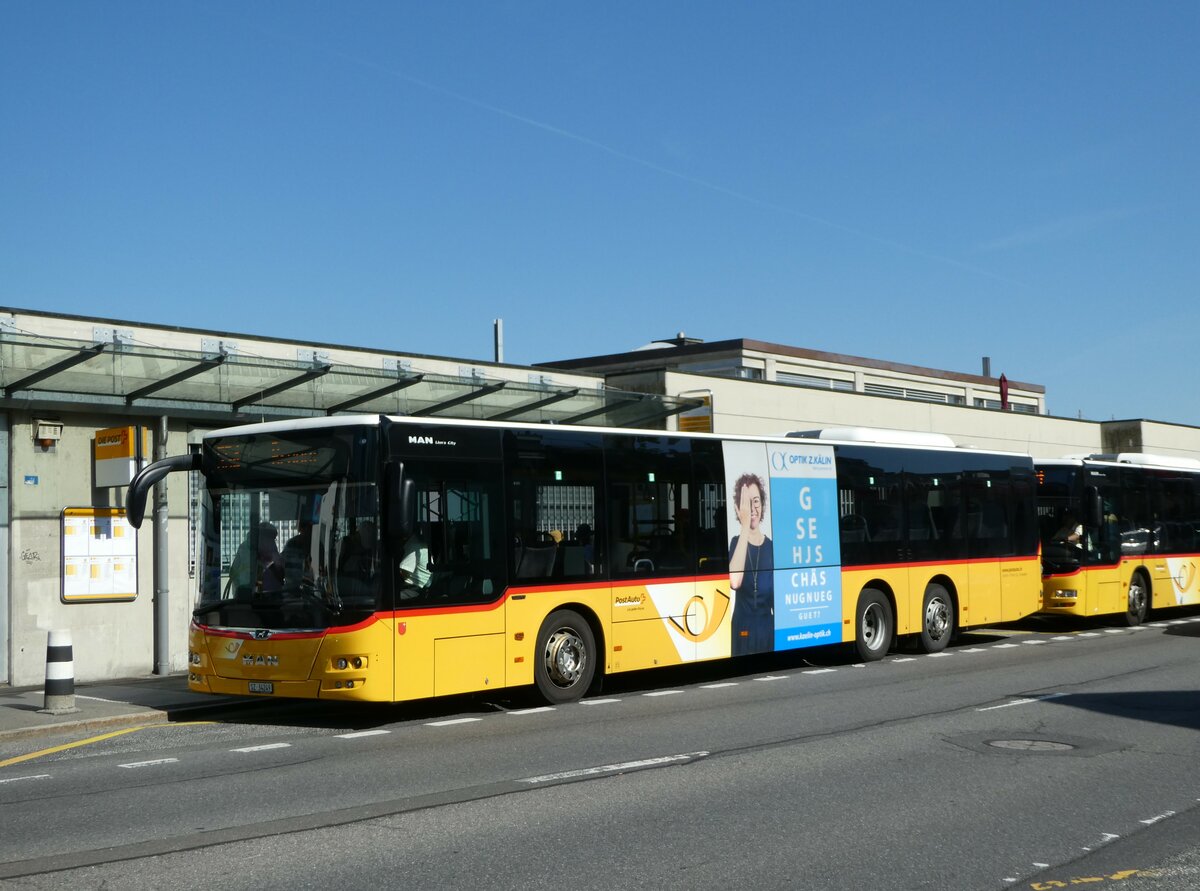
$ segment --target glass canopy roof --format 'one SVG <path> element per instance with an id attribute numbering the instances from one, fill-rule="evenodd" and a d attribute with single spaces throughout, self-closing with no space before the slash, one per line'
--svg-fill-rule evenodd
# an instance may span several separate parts
<path id="1" fill-rule="evenodd" d="M 0 393 L 5 403 L 48 403 L 158 414 L 182 414 L 222 421 L 367 413 L 606 426 L 646 427 L 699 404 L 696 400 L 595 387 L 569 386 L 474 375 L 468 376 L 261 357 L 232 353 L 202 353 L 123 342 L 91 342 L 4 331 L 0 336 Z"/>

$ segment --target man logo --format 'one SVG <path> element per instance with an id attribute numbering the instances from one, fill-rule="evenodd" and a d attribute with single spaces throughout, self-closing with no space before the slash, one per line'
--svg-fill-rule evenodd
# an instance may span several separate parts
<path id="1" fill-rule="evenodd" d="M 279 657 L 275 655 L 251 654 L 243 654 L 242 661 L 243 666 L 262 667 L 278 667 L 279 663 Z"/>
<path id="2" fill-rule="evenodd" d="M 255 640 L 266 640 L 270 638 L 272 634 L 271 630 L 263 629 L 258 629 L 253 631 L 253 636 Z"/>

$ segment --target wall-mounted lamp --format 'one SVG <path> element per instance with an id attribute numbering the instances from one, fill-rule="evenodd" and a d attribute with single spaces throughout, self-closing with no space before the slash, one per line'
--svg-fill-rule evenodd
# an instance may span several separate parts
<path id="1" fill-rule="evenodd" d="M 48 449 L 56 445 L 62 437 L 64 424 L 60 421 L 46 420 L 35 420 L 33 426 L 34 440 L 41 448 Z"/>

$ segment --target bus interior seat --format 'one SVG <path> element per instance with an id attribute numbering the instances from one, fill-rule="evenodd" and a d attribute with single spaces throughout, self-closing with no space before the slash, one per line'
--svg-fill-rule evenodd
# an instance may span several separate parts
<path id="1" fill-rule="evenodd" d="M 516 562 L 516 579 L 529 579 L 548 578 L 553 574 L 557 552 L 557 545 L 552 541 L 518 547 Z"/>

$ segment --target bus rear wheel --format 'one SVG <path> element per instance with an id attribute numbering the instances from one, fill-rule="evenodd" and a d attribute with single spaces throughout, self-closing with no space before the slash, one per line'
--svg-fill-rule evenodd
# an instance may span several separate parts
<path id="1" fill-rule="evenodd" d="M 1139 573 L 1135 573 L 1131 579 L 1128 591 L 1127 610 L 1123 617 L 1126 625 L 1130 627 L 1142 624 L 1147 617 L 1149 604 L 1149 588 L 1144 577 Z"/>
<path id="2" fill-rule="evenodd" d="M 920 634 L 920 644 L 925 653 L 940 652 L 947 647 L 955 627 L 953 602 L 945 587 L 936 583 L 930 583 L 925 592 L 922 610 L 922 626 Z"/>
<path id="3" fill-rule="evenodd" d="M 880 590 L 866 587 L 860 594 L 856 611 L 856 630 L 855 645 L 858 656 L 864 662 L 878 661 L 886 655 L 890 648 L 894 632 L 894 616 L 888 599 Z"/>
<path id="4" fill-rule="evenodd" d="M 580 700 L 592 684 L 596 671 L 596 649 L 594 636 L 588 622 L 573 610 L 558 610 L 547 617 L 538 635 L 534 670 L 536 686 L 540 695 L 550 704 L 562 704 Z"/>

